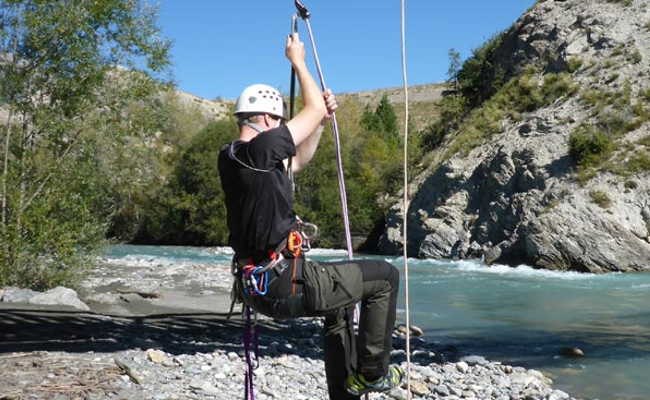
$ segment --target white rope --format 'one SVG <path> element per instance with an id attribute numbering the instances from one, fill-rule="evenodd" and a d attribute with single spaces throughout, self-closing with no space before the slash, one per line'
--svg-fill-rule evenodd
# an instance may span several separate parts
<path id="1" fill-rule="evenodd" d="M 408 80 L 407 70 L 406 49 L 406 34 L 405 30 L 406 22 L 406 0 L 401 0 L 401 47 L 402 67 L 404 91 L 405 116 L 404 123 L 404 163 L 403 167 L 404 173 L 403 202 L 403 250 L 404 270 L 405 292 L 406 333 L 407 385 L 407 399 L 411 400 L 411 381 L 410 338 L 410 322 L 409 289 L 408 259 L 407 248 L 407 223 L 408 201 L 408 155 L 409 111 Z"/>

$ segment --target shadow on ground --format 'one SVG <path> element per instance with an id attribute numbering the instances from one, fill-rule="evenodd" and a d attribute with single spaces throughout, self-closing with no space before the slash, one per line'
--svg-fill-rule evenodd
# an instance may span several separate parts
<path id="1" fill-rule="evenodd" d="M 132 317 L 119 316 L 69 311 L 68 312 L 18 309 L 9 309 L 0 311 L 0 353 L 43 351 L 63 351 L 73 353 L 93 351 L 98 352 L 113 352 L 138 348 L 156 348 L 172 354 L 188 354 L 213 351 L 218 348 L 229 351 L 237 351 L 241 349 L 241 339 L 243 323 L 239 315 L 228 320 L 226 314 L 214 313 L 204 313 L 160 314 Z M 260 323 L 260 334 L 273 337 L 281 336 L 286 337 L 296 336 L 295 326 L 273 321 Z"/>

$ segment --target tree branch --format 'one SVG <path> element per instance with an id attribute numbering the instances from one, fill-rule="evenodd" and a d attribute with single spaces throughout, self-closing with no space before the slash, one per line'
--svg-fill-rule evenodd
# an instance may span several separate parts
<path id="1" fill-rule="evenodd" d="M 22 204 L 20 209 L 20 213 L 23 213 L 31 204 L 35 199 L 43 190 L 47 184 L 54 174 L 54 172 L 50 172 L 43 180 L 35 191 L 30 197 L 26 203 Z M 68 146 L 65 150 L 56 161 L 59 162 L 65 158 L 68 155 L 80 136 L 82 129 L 79 129 L 75 134 Z"/>

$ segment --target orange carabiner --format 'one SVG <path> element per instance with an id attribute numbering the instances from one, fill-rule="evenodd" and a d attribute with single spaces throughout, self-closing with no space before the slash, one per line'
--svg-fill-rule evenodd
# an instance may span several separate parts
<path id="1" fill-rule="evenodd" d="M 302 243 L 303 239 L 300 233 L 296 231 L 292 231 L 289 235 L 287 243 L 287 247 L 290 252 L 296 257 L 300 255 L 302 250 Z"/>

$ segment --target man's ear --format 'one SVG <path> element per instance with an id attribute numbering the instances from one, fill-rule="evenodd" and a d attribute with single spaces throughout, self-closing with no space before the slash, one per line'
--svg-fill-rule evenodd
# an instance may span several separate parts
<path id="1" fill-rule="evenodd" d="M 272 128 L 273 126 L 273 120 L 269 114 L 263 114 L 264 122 L 266 127 L 268 128 Z"/>

